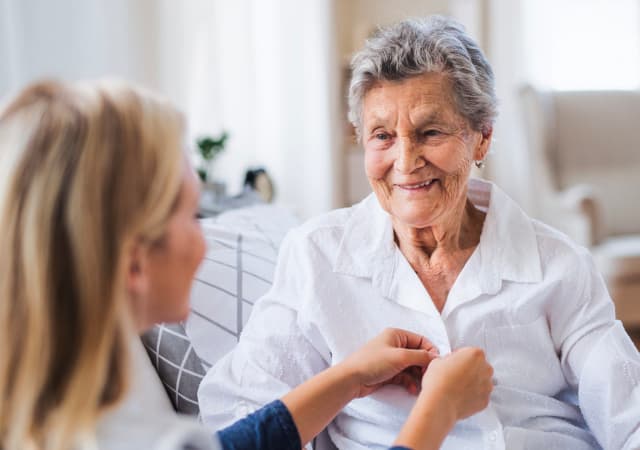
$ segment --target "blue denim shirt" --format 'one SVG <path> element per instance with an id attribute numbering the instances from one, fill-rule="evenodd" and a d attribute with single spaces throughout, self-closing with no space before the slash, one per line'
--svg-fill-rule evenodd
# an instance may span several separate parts
<path id="1" fill-rule="evenodd" d="M 284 450 L 300 450 L 302 447 L 299 434 L 292 417 L 287 408 L 279 399 L 266 405 L 249 416 L 218 432 L 218 437 L 222 446 L 226 450 L 267 450 L 271 449 Z M 389 450 L 411 450 L 405 447 L 394 446 Z"/>

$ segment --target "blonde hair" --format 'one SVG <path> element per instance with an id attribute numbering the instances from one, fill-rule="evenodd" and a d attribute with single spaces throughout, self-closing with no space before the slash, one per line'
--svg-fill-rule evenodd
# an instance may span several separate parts
<path id="1" fill-rule="evenodd" d="M 0 112 L 0 298 L 0 394 L 0 447 L 4 450 L 81 448 L 91 440 L 98 416 L 122 397 L 128 385 L 128 343 L 133 334 L 132 310 L 125 285 L 127 258 L 134 242 L 154 242 L 161 239 L 180 190 L 184 160 L 182 148 L 183 122 L 179 113 L 166 102 L 142 90 L 114 81 L 70 84 L 48 81 L 29 86 Z"/>

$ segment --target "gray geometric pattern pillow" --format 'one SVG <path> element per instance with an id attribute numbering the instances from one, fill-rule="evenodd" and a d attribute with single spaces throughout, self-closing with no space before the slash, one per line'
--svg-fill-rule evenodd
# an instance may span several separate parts
<path id="1" fill-rule="evenodd" d="M 198 387 L 207 369 L 203 364 L 190 343 L 182 324 L 162 324 L 156 325 L 142 336 L 142 341 L 154 367 L 158 374 L 176 411 L 185 414 L 197 416 L 199 412 L 197 397 Z"/>
<path id="2" fill-rule="evenodd" d="M 206 371 L 235 346 L 245 323 L 248 319 L 255 301 L 265 293 L 271 285 L 279 246 L 288 230 L 299 223 L 298 219 L 287 209 L 271 205 L 259 205 L 230 211 L 213 218 L 203 219 L 201 223 L 207 244 L 207 253 L 194 282 L 191 293 L 191 312 L 186 321 L 180 324 L 161 324 L 154 327 L 142 336 L 142 340 L 176 410 L 186 414 L 198 416 L 197 389 Z"/>

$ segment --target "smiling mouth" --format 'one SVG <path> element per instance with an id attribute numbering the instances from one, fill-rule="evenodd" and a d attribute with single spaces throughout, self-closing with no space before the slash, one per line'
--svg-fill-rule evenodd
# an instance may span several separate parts
<path id="1" fill-rule="evenodd" d="M 435 179 L 428 180 L 420 183 L 412 184 L 396 184 L 395 186 L 401 189 L 409 191 L 417 191 L 428 188 L 435 184 L 435 183 L 440 180 L 433 178 Z"/>

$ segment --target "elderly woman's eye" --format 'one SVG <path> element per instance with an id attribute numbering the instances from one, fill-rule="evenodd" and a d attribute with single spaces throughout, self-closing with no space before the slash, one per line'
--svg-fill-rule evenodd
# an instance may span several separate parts
<path id="1" fill-rule="evenodd" d="M 438 136 L 442 134 L 439 130 L 433 129 L 428 129 L 430 130 L 426 130 L 421 134 L 425 137 L 433 137 Z"/>
<path id="2" fill-rule="evenodd" d="M 381 140 L 385 140 L 389 139 L 389 135 L 385 133 L 376 133 L 375 136 L 376 139 Z"/>

